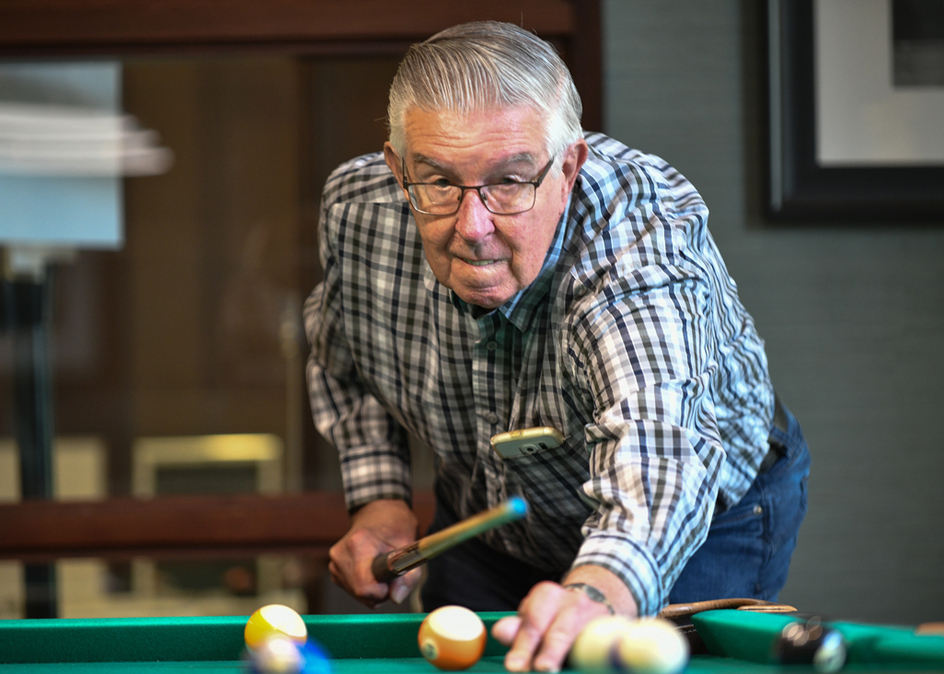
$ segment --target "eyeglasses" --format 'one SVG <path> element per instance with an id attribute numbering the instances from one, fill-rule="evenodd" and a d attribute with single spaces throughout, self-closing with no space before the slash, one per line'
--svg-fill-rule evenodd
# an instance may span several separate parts
<path id="1" fill-rule="evenodd" d="M 521 181 L 507 180 L 502 182 L 475 186 L 454 185 L 443 179 L 428 183 L 407 181 L 405 161 L 401 160 L 404 179 L 403 185 L 415 210 L 420 213 L 432 215 L 451 215 L 458 211 L 466 190 L 473 190 L 477 192 L 486 209 L 495 215 L 514 215 L 526 212 L 533 208 L 536 200 L 536 189 L 540 186 L 556 159 L 556 154 L 533 181 Z"/>

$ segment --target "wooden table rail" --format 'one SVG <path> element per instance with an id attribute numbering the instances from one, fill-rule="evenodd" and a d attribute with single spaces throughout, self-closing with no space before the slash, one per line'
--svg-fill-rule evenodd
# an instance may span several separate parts
<path id="1" fill-rule="evenodd" d="M 234 554 L 293 553 L 321 555 L 348 530 L 349 518 L 340 492 L 307 492 L 281 495 L 208 495 L 164 496 L 151 499 L 117 498 L 99 501 L 29 501 L 0 505 L 0 559 L 17 559 L 26 562 L 42 562 L 75 557 L 99 557 L 114 560 L 145 556 L 158 558 L 230 556 Z M 414 497 L 414 506 L 423 532 L 432 519 L 434 500 L 430 492 L 419 492 Z"/>

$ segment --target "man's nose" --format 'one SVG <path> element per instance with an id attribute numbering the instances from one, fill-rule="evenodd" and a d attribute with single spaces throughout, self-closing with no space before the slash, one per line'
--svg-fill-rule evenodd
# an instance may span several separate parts
<path id="1" fill-rule="evenodd" d="M 467 189 L 462 195 L 457 216 L 456 230 L 460 235 L 469 240 L 479 240 L 493 231 L 492 214 L 487 209 L 479 192 L 473 189 Z"/>

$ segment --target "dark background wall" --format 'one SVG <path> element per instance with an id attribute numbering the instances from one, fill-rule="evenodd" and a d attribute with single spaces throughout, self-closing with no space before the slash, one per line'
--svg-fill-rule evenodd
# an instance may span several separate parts
<path id="1" fill-rule="evenodd" d="M 809 511 L 782 600 L 831 617 L 909 623 L 941 618 L 944 583 L 939 572 L 944 561 L 944 450 L 937 432 L 942 417 L 944 354 L 944 222 L 918 226 L 902 221 L 876 227 L 860 223 L 837 225 L 774 224 L 764 214 L 765 136 L 765 32 L 763 4 L 754 0 L 607 0 L 604 4 L 605 131 L 628 144 L 667 158 L 700 189 L 711 211 L 710 227 L 767 345 L 771 371 L 778 392 L 801 421 L 813 454 Z"/>

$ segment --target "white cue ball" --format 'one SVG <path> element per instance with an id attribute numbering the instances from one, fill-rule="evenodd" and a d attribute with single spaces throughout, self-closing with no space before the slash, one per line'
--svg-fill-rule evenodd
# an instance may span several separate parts
<path id="1" fill-rule="evenodd" d="M 262 641 L 252 653 L 251 660 L 251 673 L 256 674 L 297 674 L 302 671 L 303 657 L 296 642 L 286 635 L 278 633 L 272 633 Z"/>
<path id="2" fill-rule="evenodd" d="M 634 622 L 622 632 L 614 648 L 612 656 L 616 671 L 624 671 L 636 674 L 677 674 L 683 670 L 688 662 L 690 652 L 688 642 L 674 623 L 663 618 L 645 618 Z"/>
<path id="3" fill-rule="evenodd" d="M 611 662 L 610 654 L 619 637 L 632 623 L 628 618 L 614 615 L 597 618 L 589 622 L 578 635 L 570 651 L 570 664 L 581 672 L 588 674 L 604 674 L 614 671 Z"/>

